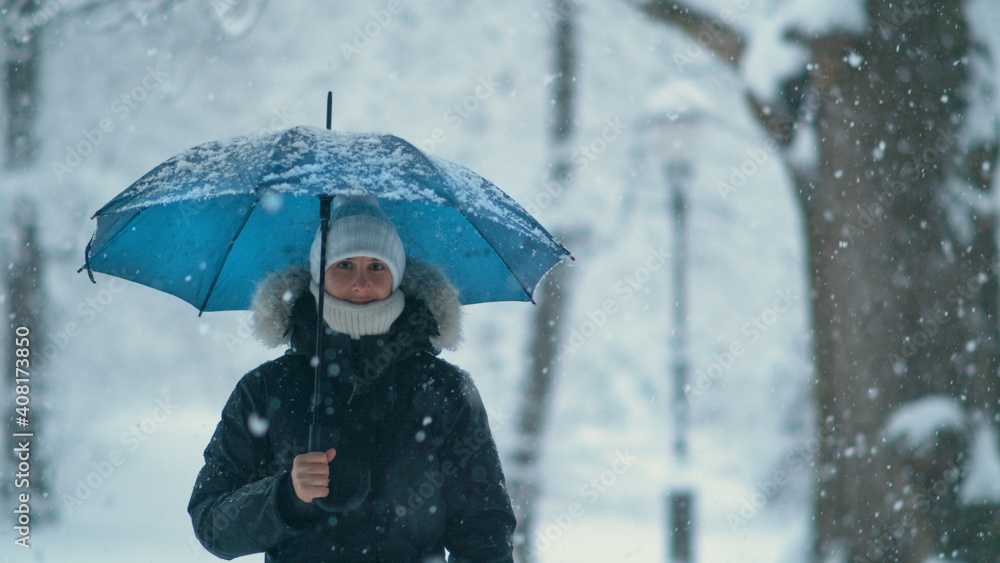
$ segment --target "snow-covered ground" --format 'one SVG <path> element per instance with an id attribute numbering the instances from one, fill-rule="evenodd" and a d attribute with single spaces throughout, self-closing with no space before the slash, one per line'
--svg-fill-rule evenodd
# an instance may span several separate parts
<path id="1" fill-rule="evenodd" d="M 96 209 L 162 160 L 191 145 L 248 132 L 300 124 L 323 125 L 326 91 L 333 91 L 335 129 L 391 132 L 483 174 L 533 212 L 547 227 L 587 227 L 587 242 L 576 247 L 569 327 L 571 347 L 556 384 L 545 445 L 536 548 L 542 561 L 664 561 L 666 492 L 689 486 L 696 494 L 696 550 L 699 562 L 798 562 L 808 541 L 810 462 L 817 449 L 811 427 L 809 347 L 801 227 L 785 177 L 742 107 L 741 85 L 704 51 L 678 67 L 674 54 L 694 52 L 688 39 L 645 20 L 624 2 L 577 2 L 580 74 L 576 138 L 582 173 L 566 192 L 545 194 L 552 27 L 545 3 L 528 1 L 412 3 L 271 1 L 258 24 L 238 42 L 216 38 L 205 16 L 207 1 L 183 3 L 168 14 L 114 25 L 99 15 L 56 23 L 45 37 L 41 157 L 32 172 L 3 178 L 3 198 L 22 193 L 39 201 L 49 262 L 45 288 L 49 304 L 49 337 L 35 347 L 49 418 L 34 444 L 56 467 L 49 500 L 62 510 L 55 525 L 33 527 L 30 550 L 0 543 L 0 558 L 15 561 L 213 561 L 195 540 L 185 508 L 202 454 L 231 388 L 243 373 L 281 352 L 262 348 L 247 333 L 247 313 L 212 313 L 201 316 L 178 299 L 98 274 L 96 286 L 78 272 Z M 446 356 L 472 373 L 485 399 L 502 455 L 511 455 L 530 304 L 506 303 L 468 307 L 464 347 Z M 673 415 L 668 392 L 672 325 L 671 230 L 664 165 L 688 163 L 690 361 L 697 391 L 691 394 L 690 460 L 680 468 L 672 457 Z M 749 19 L 757 7 L 749 2 L 717 0 Z M 721 181 L 738 187 L 735 192 L 718 189 Z"/>

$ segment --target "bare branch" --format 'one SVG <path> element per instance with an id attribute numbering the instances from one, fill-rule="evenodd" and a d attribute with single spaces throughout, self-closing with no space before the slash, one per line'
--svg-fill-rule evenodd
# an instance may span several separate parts
<path id="1" fill-rule="evenodd" d="M 733 68 L 738 68 L 744 51 L 745 43 L 742 34 L 727 24 L 723 20 L 692 8 L 683 3 L 669 0 L 651 0 L 644 2 L 633 2 L 635 6 L 649 18 L 678 28 L 704 47 L 715 53 L 720 59 Z"/>
<path id="2" fill-rule="evenodd" d="M 745 42 L 742 34 L 718 18 L 697 10 L 683 3 L 666 0 L 650 0 L 646 1 L 630 1 L 635 7 L 651 19 L 679 29 L 704 48 L 710 50 L 735 71 L 739 68 L 744 51 Z M 787 146 L 792 138 L 795 117 L 758 98 L 748 88 L 746 98 L 754 115 L 765 130 L 783 146 Z"/>

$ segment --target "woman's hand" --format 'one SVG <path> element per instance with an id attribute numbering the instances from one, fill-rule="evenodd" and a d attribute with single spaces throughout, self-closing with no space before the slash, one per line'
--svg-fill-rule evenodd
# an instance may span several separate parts
<path id="1" fill-rule="evenodd" d="M 336 454 L 335 450 L 331 448 L 325 452 L 311 452 L 299 455 L 294 458 L 291 473 L 291 479 L 294 491 L 297 497 L 304 502 L 309 503 L 315 498 L 326 497 L 329 493 L 329 462 L 333 460 Z"/>

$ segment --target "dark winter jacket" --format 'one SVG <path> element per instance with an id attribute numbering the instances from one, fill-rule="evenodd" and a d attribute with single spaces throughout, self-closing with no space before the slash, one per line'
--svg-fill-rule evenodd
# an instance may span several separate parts
<path id="1" fill-rule="evenodd" d="M 315 300 L 308 290 L 308 269 L 294 269 L 265 281 L 255 299 L 255 329 L 266 343 L 288 342 L 290 349 L 284 356 L 256 368 L 238 383 L 222 413 L 222 418 L 208 447 L 188 508 L 198 538 L 209 551 L 224 559 L 266 551 L 266 561 L 442 561 L 447 548 L 452 561 L 510 561 L 515 522 L 496 449 L 479 393 L 467 374 L 436 356 L 439 349 L 453 347 L 459 339 L 458 301 L 453 289 L 440 273 L 410 261 L 401 289 L 407 297 L 404 309 L 387 334 L 353 339 L 341 334 L 327 332 L 327 356 L 335 374 L 323 378 L 319 452 L 335 447 L 328 499 L 340 505 L 364 498 L 355 509 L 330 513 L 299 500 L 292 489 L 290 471 L 294 457 L 307 451 L 314 372 L 310 363 L 315 351 Z"/>

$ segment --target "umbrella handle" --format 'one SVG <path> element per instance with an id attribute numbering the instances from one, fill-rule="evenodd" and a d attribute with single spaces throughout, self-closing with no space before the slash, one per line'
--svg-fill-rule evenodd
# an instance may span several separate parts
<path id="1" fill-rule="evenodd" d="M 354 510 L 361 506 L 367 498 L 371 488 L 371 480 L 370 471 L 366 469 L 361 474 L 361 482 L 356 492 L 342 504 L 337 504 L 325 497 L 318 497 L 313 499 L 312 502 L 325 511 L 331 513 L 340 513 Z"/>
<path id="2" fill-rule="evenodd" d="M 366 469 L 361 474 L 361 482 L 356 492 L 342 504 L 338 504 L 325 497 L 317 497 L 312 499 L 312 503 L 327 512 L 336 513 L 351 511 L 361 506 L 366 499 L 371 489 L 371 479 L 370 470 Z M 308 447 L 309 451 L 319 451 L 320 446 L 317 442 L 318 434 L 315 424 L 311 424 L 309 428 Z M 332 473 L 332 460 L 331 463 L 331 475 Z"/>

